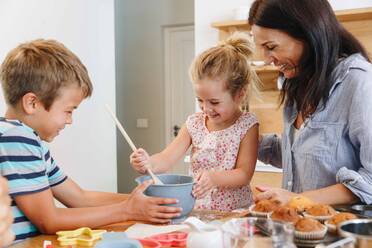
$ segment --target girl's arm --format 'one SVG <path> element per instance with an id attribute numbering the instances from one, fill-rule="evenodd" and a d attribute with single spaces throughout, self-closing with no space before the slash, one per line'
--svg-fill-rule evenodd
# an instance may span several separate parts
<path id="1" fill-rule="evenodd" d="M 155 173 L 160 173 L 169 171 L 175 163 L 179 161 L 186 153 L 191 144 L 191 138 L 189 134 L 185 125 L 183 125 L 179 132 L 177 136 L 162 152 L 155 154 L 150 157 L 150 162 Z"/>
<path id="2" fill-rule="evenodd" d="M 136 187 L 126 200 L 121 201 L 112 204 L 92 207 L 85 205 L 86 198 L 83 196 L 79 199 L 66 199 L 70 196 L 76 197 L 80 193 L 70 193 L 76 188 L 71 188 L 71 184 L 64 182 L 55 187 L 40 192 L 16 196 L 15 199 L 17 205 L 31 222 L 43 233 L 50 234 L 55 234 L 55 232 L 62 230 L 69 230 L 85 226 L 87 227 L 94 228 L 110 224 L 131 220 L 141 220 L 162 223 L 168 223 L 170 219 L 179 215 L 180 209 L 173 207 L 163 206 L 163 204 L 173 204 L 178 201 L 174 199 L 149 197 L 142 194 L 151 183 L 147 182 Z M 73 208 L 57 208 L 54 203 L 53 193 L 56 193 L 57 199 L 63 203 L 68 203 Z"/>
<path id="3" fill-rule="evenodd" d="M 241 142 L 240 145 L 235 169 L 226 171 L 221 171 L 211 172 L 211 179 L 215 186 L 224 187 L 237 187 L 247 185 L 249 184 L 254 172 L 257 159 L 258 141 L 258 124 L 256 124 L 250 128 Z"/>

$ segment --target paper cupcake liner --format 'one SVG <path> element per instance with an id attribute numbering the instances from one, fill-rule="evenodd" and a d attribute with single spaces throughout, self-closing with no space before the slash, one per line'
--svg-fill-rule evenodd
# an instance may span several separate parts
<path id="1" fill-rule="evenodd" d="M 295 238 L 301 240 L 319 240 L 324 238 L 327 232 L 327 228 L 325 225 L 321 225 L 323 226 L 323 230 L 317 231 L 308 232 L 296 231 L 295 229 Z"/>
<path id="2" fill-rule="evenodd" d="M 336 234 L 337 232 L 337 226 L 334 224 L 329 223 L 329 220 L 325 221 L 324 223 L 326 226 L 329 233 L 331 233 Z"/>
<path id="3" fill-rule="evenodd" d="M 255 206 L 255 204 L 251 205 L 248 209 L 250 213 L 250 215 L 254 216 L 255 217 L 263 217 L 268 218 L 269 216 L 272 212 L 261 212 L 253 210 L 253 209 Z"/>
<path id="4" fill-rule="evenodd" d="M 327 220 L 331 219 L 333 216 L 334 215 L 324 216 L 317 216 L 311 215 L 305 212 L 303 213 L 304 217 L 310 218 L 320 221 L 322 223 L 323 223 Z"/>

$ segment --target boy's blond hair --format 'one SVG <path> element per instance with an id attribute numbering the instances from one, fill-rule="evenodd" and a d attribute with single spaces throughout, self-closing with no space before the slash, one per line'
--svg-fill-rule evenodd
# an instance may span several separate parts
<path id="1" fill-rule="evenodd" d="M 31 92 L 35 94 L 43 104 L 47 111 L 58 96 L 61 88 L 71 85 L 76 85 L 81 87 L 85 98 L 91 96 L 93 88 L 87 70 L 78 57 L 62 44 L 54 40 L 47 40 L 40 39 L 21 44 L 9 52 L 1 66 L 0 71 L 0 78 L 6 102 L 11 106 L 15 106 L 25 94 Z"/>
<path id="2" fill-rule="evenodd" d="M 208 49 L 197 56 L 191 64 L 189 73 L 192 82 L 195 83 L 206 78 L 211 79 L 221 80 L 225 82 L 226 88 L 233 97 L 242 90 L 245 92 L 245 99 L 242 104 L 245 109 L 248 109 L 249 91 L 250 84 L 254 90 L 259 84 L 258 78 L 255 72 L 250 65 L 249 59 L 253 54 L 255 47 L 251 38 L 248 34 L 241 32 L 236 32 L 225 40 L 220 42 L 217 46 Z"/>

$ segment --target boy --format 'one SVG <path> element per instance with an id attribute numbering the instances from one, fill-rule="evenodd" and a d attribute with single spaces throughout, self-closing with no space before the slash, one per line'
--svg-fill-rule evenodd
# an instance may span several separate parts
<path id="1" fill-rule="evenodd" d="M 16 235 L 16 241 L 42 233 L 52 234 L 60 230 L 73 229 L 84 226 L 94 228 L 112 223 L 125 221 L 131 219 L 165 223 L 175 216 L 179 216 L 181 209 L 159 205 L 176 203 L 177 199 L 151 198 L 146 196 L 142 193 L 152 182 L 147 182 L 137 187 L 128 198 L 121 194 L 87 191 L 82 189 L 73 181 L 65 175 L 51 156 L 49 150 L 42 141 L 51 142 L 67 124 L 72 124 L 72 111 L 78 107 L 82 100 L 90 96 L 93 88 L 86 69 L 75 54 L 70 51 L 59 42 L 51 40 L 37 40 L 17 46 L 9 53 L 1 66 L 0 73 L 0 78 L 7 106 L 5 118 L 0 118 L 0 173 L 9 180 L 9 191 L 12 201 L 14 220 L 12 228 Z M 54 204 L 54 197 L 69 208 L 57 208 Z"/>

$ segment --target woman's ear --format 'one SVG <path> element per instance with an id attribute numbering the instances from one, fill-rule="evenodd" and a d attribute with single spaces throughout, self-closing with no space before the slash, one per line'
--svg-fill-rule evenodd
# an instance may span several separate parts
<path id="1" fill-rule="evenodd" d="M 24 111 L 28 114 L 34 114 L 36 111 L 40 104 L 40 103 L 37 97 L 34 93 L 30 92 L 28 93 L 26 93 L 22 98 L 22 100 L 21 105 Z"/>

